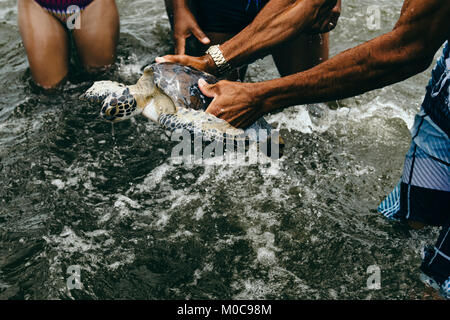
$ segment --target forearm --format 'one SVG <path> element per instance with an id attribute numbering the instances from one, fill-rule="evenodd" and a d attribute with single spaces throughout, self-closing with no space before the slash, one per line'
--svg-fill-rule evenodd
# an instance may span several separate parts
<path id="1" fill-rule="evenodd" d="M 164 0 L 165 4 L 166 11 L 172 28 L 173 30 L 174 24 L 174 13 L 176 7 L 177 11 L 179 8 L 187 7 L 188 4 L 188 0 Z"/>
<path id="2" fill-rule="evenodd" d="M 179 10 L 180 9 L 189 9 L 189 0 L 165 0 L 165 4 L 167 13 L 171 24 L 173 24 L 173 18 L 174 12 Z"/>
<path id="3" fill-rule="evenodd" d="M 225 57 L 231 65 L 236 67 L 253 61 L 265 55 L 275 46 L 299 34 L 307 27 L 311 25 L 311 23 L 318 14 L 321 8 L 328 0 L 270 0 L 250 25 L 230 40 L 221 45 L 221 49 Z M 332 0 L 327 2 L 333 3 Z"/>
<path id="4" fill-rule="evenodd" d="M 424 41 L 405 41 L 405 37 L 402 31 L 395 30 L 389 33 L 357 47 L 346 51 L 310 70 L 287 77 L 257 84 L 255 88 L 263 102 L 264 112 L 270 112 L 287 106 L 343 99 L 386 86 L 406 79 L 426 69 L 432 61 L 433 55 Z"/>
<path id="5" fill-rule="evenodd" d="M 189 2 L 189 0 L 172 0 L 170 1 L 174 9 L 175 10 L 181 8 L 188 8 Z"/>
<path id="6" fill-rule="evenodd" d="M 450 24 L 450 2 L 446 0 L 409 0 L 404 3 L 401 16 L 394 29 L 390 32 L 364 44 L 344 52 L 308 71 L 277 80 L 263 83 L 254 88 L 263 102 L 263 108 L 266 112 L 292 105 L 327 101 L 341 99 L 353 96 L 398 82 L 408 78 L 426 69 L 431 63 L 435 53 L 449 36 Z"/>

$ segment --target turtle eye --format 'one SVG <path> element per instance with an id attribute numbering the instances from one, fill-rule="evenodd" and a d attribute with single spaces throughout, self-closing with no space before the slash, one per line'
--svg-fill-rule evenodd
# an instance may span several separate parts
<path id="1" fill-rule="evenodd" d="M 117 112 L 118 112 L 117 107 L 111 107 L 113 108 L 108 108 L 106 111 L 106 115 L 109 116 L 115 116 Z"/>
<path id="2" fill-rule="evenodd" d="M 116 113 L 117 113 L 117 109 L 116 107 L 112 108 L 110 107 L 105 110 L 105 112 L 104 113 L 102 108 L 102 112 L 101 117 L 105 120 L 109 121 L 113 121 L 117 118 Z"/>

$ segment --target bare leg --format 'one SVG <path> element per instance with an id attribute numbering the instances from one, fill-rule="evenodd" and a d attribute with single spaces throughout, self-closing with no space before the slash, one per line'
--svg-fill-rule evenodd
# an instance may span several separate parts
<path id="1" fill-rule="evenodd" d="M 282 44 L 273 50 L 273 58 L 281 76 L 287 76 L 299 72 L 307 70 L 315 66 L 328 59 L 329 53 L 329 34 L 323 34 L 321 35 L 300 35 L 297 39 L 288 41 Z"/>
<path id="2" fill-rule="evenodd" d="M 54 88 L 65 78 L 68 72 L 69 58 L 69 47 L 68 36 L 64 28 L 58 20 L 47 12 L 34 1 L 30 0 L 18 0 L 18 20 L 20 32 L 27 55 L 33 79 L 40 86 L 46 89 Z"/>
<path id="3" fill-rule="evenodd" d="M 93 72 L 113 64 L 116 58 L 116 49 L 119 36 L 120 23 L 118 11 L 114 0 L 98 0 L 93 2 L 81 12 L 81 29 L 75 29 L 73 33 L 78 53 L 83 64 L 88 72 Z"/>

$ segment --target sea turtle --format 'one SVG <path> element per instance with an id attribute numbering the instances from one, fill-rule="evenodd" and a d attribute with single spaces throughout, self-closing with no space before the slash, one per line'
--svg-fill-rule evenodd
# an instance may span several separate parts
<path id="1" fill-rule="evenodd" d="M 136 84 L 128 86 L 117 82 L 109 81 L 102 81 L 96 82 L 81 96 L 81 100 L 86 100 L 92 103 L 101 104 L 101 118 L 111 122 L 118 122 L 142 113 L 144 116 L 170 130 L 185 129 L 192 133 L 201 133 L 205 141 L 225 140 L 230 137 L 236 141 L 243 138 L 248 142 L 266 143 L 270 141 L 271 135 L 274 131 L 264 118 L 261 118 L 249 127 L 245 129 L 238 129 L 232 126 L 227 122 L 212 115 L 204 112 L 211 101 L 211 99 L 203 95 L 198 86 L 198 81 L 201 77 L 209 83 L 215 83 L 219 80 L 210 74 L 182 65 L 170 63 L 160 63 L 147 66 L 144 70 L 143 74 Z M 278 143 L 280 152 L 284 144 L 282 139 L 278 135 L 277 142 L 273 141 L 268 145 L 269 149 L 271 144 Z"/>

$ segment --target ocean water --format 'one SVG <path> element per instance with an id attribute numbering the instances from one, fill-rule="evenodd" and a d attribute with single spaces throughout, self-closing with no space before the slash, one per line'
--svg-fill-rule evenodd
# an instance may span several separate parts
<path id="1" fill-rule="evenodd" d="M 141 117 L 113 125 L 100 121 L 97 109 L 79 101 L 77 97 L 93 83 L 73 66 L 74 71 L 65 87 L 55 95 L 44 95 L 33 89 L 25 52 L 18 32 L 16 0 L 0 0 L 0 245 L 0 299 L 423 299 L 424 286 L 418 279 L 421 247 L 436 241 L 438 230 L 430 228 L 414 232 L 399 224 L 386 221 L 375 212 L 378 204 L 394 187 L 401 175 L 403 160 L 410 141 L 409 128 L 423 98 L 430 70 L 396 85 L 320 107 L 320 112 L 313 112 L 304 106 L 296 106 L 266 117 L 281 133 L 286 143 L 285 155 L 278 166 L 257 165 L 247 166 L 203 165 L 189 167 L 172 163 L 170 157 L 173 146 L 163 129 Z M 143 67 L 172 49 L 169 25 L 162 0 L 117 0 L 122 21 L 116 68 L 102 77 L 133 84 L 139 77 Z M 390 30 L 399 16 L 402 0 L 344 0 L 341 22 L 331 36 L 331 56 Z M 259 81 L 279 77 L 273 62 L 269 57 L 250 65 L 247 81 Z M 368 266 L 377 265 L 381 271 L 381 290 L 367 289 Z M 367 26 L 368 8 L 378 4 L 381 20 L 380 29 L 372 30 Z M 68 290 L 69 266 L 80 266 L 81 289 Z"/>

